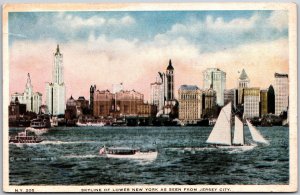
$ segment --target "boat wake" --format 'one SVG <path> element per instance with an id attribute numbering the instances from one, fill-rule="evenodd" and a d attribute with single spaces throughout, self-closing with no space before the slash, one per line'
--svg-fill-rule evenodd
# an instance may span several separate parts
<path id="1" fill-rule="evenodd" d="M 73 159 L 73 158 L 80 159 L 87 159 L 94 158 L 98 158 L 101 156 L 97 155 L 93 155 L 89 154 L 90 155 L 70 155 L 62 156 L 62 158 Z"/>
<path id="2" fill-rule="evenodd" d="M 67 142 L 63 141 L 44 141 L 39 144 L 46 145 L 57 145 L 72 144 L 79 144 L 94 143 L 99 143 L 95 141 L 71 141 Z"/>
<path id="3" fill-rule="evenodd" d="M 258 145 L 254 144 L 253 145 L 235 146 L 226 146 L 208 147 L 194 147 L 176 148 L 168 148 L 166 149 L 170 151 L 185 152 L 192 152 L 190 153 L 201 151 L 216 151 L 214 150 L 222 151 L 230 153 L 238 153 L 252 150 L 253 149 Z"/>
<path id="4" fill-rule="evenodd" d="M 25 130 L 25 131 L 29 131 L 34 133 L 39 136 L 40 135 L 44 134 L 48 132 L 48 129 L 47 128 L 37 129 L 31 127 L 27 127 Z"/>
<path id="5" fill-rule="evenodd" d="M 78 144 L 95 143 L 99 143 L 95 141 L 72 141 L 68 142 L 60 141 L 42 141 L 44 142 L 36 143 L 11 143 L 9 144 L 16 145 L 18 147 L 23 147 L 25 145 L 31 146 L 44 145 L 59 145 L 74 144 Z"/>

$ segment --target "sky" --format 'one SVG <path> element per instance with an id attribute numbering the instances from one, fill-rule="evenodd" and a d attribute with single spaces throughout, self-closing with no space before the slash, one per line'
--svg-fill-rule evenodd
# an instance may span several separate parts
<path id="1" fill-rule="evenodd" d="M 175 72 L 175 98 L 177 94 L 177 89 L 183 84 L 203 86 L 202 72 L 207 68 L 219 68 L 226 73 L 226 89 L 236 88 L 239 74 L 244 67 L 250 79 L 250 86 L 265 88 L 274 83 L 274 72 L 288 73 L 288 18 L 287 11 L 278 11 L 267 10 L 235 11 L 106 11 L 90 12 L 13 12 L 9 13 L 9 40 L 10 94 L 17 92 L 23 92 L 26 84 L 27 73 L 30 73 L 34 90 L 43 93 L 43 103 L 46 99 L 45 89 L 46 83 L 52 81 L 53 56 L 58 43 L 63 56 L 66 91 L 66 98 L 82 96 L 89 98 L 89 88 L 91 84 L 96 85 L 99 90 L 112 89 L 112 84 L 123 83 L 125 89 L 129 90 L 134 89 L 145 95 L 145 100 L 149 100 L 150 92 L 150 83 L 154 82 L 158 72 L 164 72 L 171 58 Z"/>

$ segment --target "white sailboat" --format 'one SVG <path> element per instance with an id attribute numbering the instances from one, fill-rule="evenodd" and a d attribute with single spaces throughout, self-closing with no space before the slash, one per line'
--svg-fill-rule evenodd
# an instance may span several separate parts
<path id="1" fill-rule="evenodd" d="M 236 115 L 235 118 L 235 125 L 233 135 L 232 137 L 232 124 L 231 120 L 232 116 L 232 109 L 231 102 L 225 106 L 221 109 L 220 113 L 215 125 L 206 142 L 215 146 L 219 148 L 232 148 L 251 149 L 255 147 L 257 145 L 249 145 L 245 144 L 244 133 L 244 127 L 242 122 Z M 263 138 L 263 137 L 257 129 L 247 120 L 247 122 L 253 141 L 259 143 L 268 144 L 268 141 Z"/>

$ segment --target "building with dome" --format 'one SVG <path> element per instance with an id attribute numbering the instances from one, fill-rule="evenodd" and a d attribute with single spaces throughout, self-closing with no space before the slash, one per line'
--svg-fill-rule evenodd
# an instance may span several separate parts
<path id="1" fill-rule="evenodd" d="M 238 100 L 237 102 L 238 104 L 242 104 L 243 103 L 244 89 L 249 87 L 250 81 L 250 80 L 245 70 L 243 69 L 238 79 Z"/>

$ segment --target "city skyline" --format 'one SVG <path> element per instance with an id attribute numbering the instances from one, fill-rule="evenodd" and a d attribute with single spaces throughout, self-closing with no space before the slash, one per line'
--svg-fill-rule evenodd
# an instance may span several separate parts
<path id="1" fill-rule="evenodd" d="M 10 94 L 23 91 L 27 73 L 32 74 L 34 88 L 43 94 L 43 104 L 45 100 L 45 83 L 51 80 L 53 62 L 52 58 L 56 45 L 60 44 L 61 51 L 64 55 L 65 82 L 67 87 L 66 98 L 72 96 L 89 96 L 89 88 L 91 84 L 96 84 L 98 89 L 103 90 L 107 89 L 112 90 L 112 85 L 118 83 L 124 83 L 124 89 L 134 89 L 146 95 L 144 99 L 149 100 L 150 83 L 154 82 L 158 71 L 164 71 L 168 64 L 168 60 L 172 59 L 175 72 L 175 98 L 181 84 L 203 86 L 202 72 L 207 68 L 219 68 L 225 72 L 227 78 L 226 89 L 237 88 L 238 72 L 244 68 L 251 79 L 251 86 L 265 88 L 274 82 L 274 72 L 288 73 L 288 41 L 287 16 L 285 11 L 197 11 L 167 12 L 159 11 L 154 18 L 154 13 L 146 12 L 81 12 L 11 13 L 9 17 L 10 26 L 9 30 L 10 54 Z M 151 22 L 157 22 L 156 27 L 150 26 Z M 261 67 L 258 73 L 256 67 Z M 41 21 L 53 21 L 46 23 Z M 237 37 L 234 41 L 231 37 Z"/>

